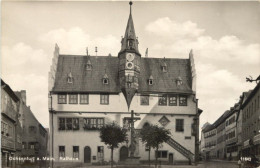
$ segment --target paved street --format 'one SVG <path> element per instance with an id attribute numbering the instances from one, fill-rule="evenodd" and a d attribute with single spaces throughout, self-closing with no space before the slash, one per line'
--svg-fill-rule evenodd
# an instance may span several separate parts
<path id="1" fill-rule="evenodd" d="M 196 166 L 184 165 L 162 165 L 161 168 L 238 168 L 238 165 L 237 164 L 233 162 L 223 161 L 212 161 L 210 162 L 202 162 Z M 88 166 L 85 168 L 110 168 L 110 166 Z M 151 168 L 154 168 L 154 164 L 153 167 L 151 164 Z M 114 166 L 115 168 L 117 167 L 115 166 Z M 125 167 L 128 168 L 128 166 Z M 160 168 L 159 165 L 158 168 Z"/>
<path id="2" fill-rule="evenodd" d="M 233 162 L 234 163 L 230 162 L 205 162 L 203 163 L 198 165 L 199 168 L 238 168 L 238 165 L 237 164 Z"/>

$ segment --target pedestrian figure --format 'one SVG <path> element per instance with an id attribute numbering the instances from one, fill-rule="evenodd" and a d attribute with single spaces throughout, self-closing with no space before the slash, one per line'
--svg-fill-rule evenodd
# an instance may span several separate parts
<path id="1" fill-rule="evenodd" d="M 240 158 L 238 161 L 238 167 L 241 168 L 241 163 L 242 165 Z"/>

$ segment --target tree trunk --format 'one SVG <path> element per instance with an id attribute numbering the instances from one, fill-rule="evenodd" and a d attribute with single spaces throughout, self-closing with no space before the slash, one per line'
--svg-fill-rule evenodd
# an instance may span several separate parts
<path id="1" fill-rule="evenodd" d="M 111 168 L 113 168 L 113 147 L 111 147 Z"/>
<path id="2" fill-rule="evenodd" d="M 150 153 L 151 149 L 150 151 L 151 148 L 149 146 L 149 154 L 148 158 L 149 168 L 150 166 Z"/>
<path id="3" fill-rule="evenodd" d="M 156 148 L 156 155 L 155 168 L 157 168 L 158 155 L 158 145 Z"/>

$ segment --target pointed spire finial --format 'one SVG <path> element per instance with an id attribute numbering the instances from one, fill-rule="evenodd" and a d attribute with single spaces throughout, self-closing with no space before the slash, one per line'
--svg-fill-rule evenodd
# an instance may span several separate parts
<path id="1" fill-rule="evenodd" d="M 129 2 L 130 8 L 130 15 L 131 13 L 131 7 L 133 3 L 132 1 Z"/>

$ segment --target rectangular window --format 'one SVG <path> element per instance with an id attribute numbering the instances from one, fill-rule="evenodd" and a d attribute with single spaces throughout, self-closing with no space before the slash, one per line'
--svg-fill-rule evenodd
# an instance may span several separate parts
<path id="1" fill-rule="evenodd" d="M 158 158 L 167 158 L 168 152 L 169 151 L 158 151 L 156 155 L 156 150 L 155 152 L 155 157 L 157 154 Z"/>
<path id="2" fill-rule="evenodd" d="M 143 95 L 139 98 L 141 98 L 141 102 L 140 100 L 141 105 L 149 105 L 149 95 Z"/>
<path id="3" fill-rule="evenodd" d="M 65 155 L 65 146 L 59 146 L 59 157 L 63 157 L 64 159 Z"/>
<path id="4" fill-rule="evenodd" d="M 84 118 L 84 127 L 82 127 L 86 130 L 95 130 L 100 128 L 104 126 L 104 118 Z"/>
<path id="5" fill-rule="evenodd" d="M 180 96 L 179 99 L 179 105 L 182 106 L 187 106 L 187 96 Z"/>
<path id="6" fill-rule="evenodd" d="M 58 94 L 58 104 L 66 104 L 67 102 L 67 95 L 65 94 Z"/>
<path id="7" fill-rule="evenodd" d="M 176 119 L 176 132 L 183 132 L 184 130 L 184 119 Z"/>
<path id="8" fill-rule="evenodd" d="M 97 149 L 97 155 L 98 161 L 103 161 L 104 159 L 104 147 L 102 146 L 98 146 Z"/>
<path id="9" fill-rule="evenodd" d="M 100 104 L 109 104 L 109 95 L 107 94 L 100 94 Z"/>
<path id="10" fill-rule="evenodd" d="M 69 97 L 69 104 L 78 104 L 78 94 L 70 94 Z"/>
<path id="11" fill-rule="evenodd" d="M 28 148 L 31 149 L 35 149 L 35 143 L 33 142 L 29 142 L 28 144 Z"/>
<path id="12" fill-rule="evenodd" d="M 71 129 L 75 130 L 79 130 L 79 119 L 78 118 L 74 118 L 72 119 L 73 123 L 73 128 Z"/>
<path id="13" fill-rule="evenodd" d="M 59 130 L 65 130 L 65 118 L 59 118 Z"/>
<path id="14" fill-rule="evenodd" d="M 66 118 L 66 130 L 72 130 L 72 118 Z"/>
<path id="15" fill-rule="evenodd" d="M 22 149 L 26 149 L 27 147 L 26 146 L 26 142 L 22 142 Z"/>
<path id="16" fill-rule="evenodd" d="M 1 129 L 2 133 L 0 134 L 4 134 L 2 135 L 7 136 L 8 132 L 8 124 L 7 124 L 3 122 L 1 122 Z"/>
<path id="17" fill-rule="evenodd" d="M 177 106 L 177 96 L 175 95 L 169 95 L 169 106 Z"/>
<path id="18" fill-rule="evenodd" d="M 80 104 L 89 104 L 89 94 L 80 94 Z"/>
<path id="19" fill-rule="evenodd" d="M 79 130 L 79 118 L 59 118 L 59 125 L 58 129 L 61 130 Z"/>
<path id="20" fill-rule="evenodd" d="M 167 95 L 163 95 L 159 97 L 158 105 L 162 106 L 166 106 L 167 104 Z"/>
<path id="21" fill-rule="evenodd" d="M 29 126 L 29 134 L 36 134 L 36 127 L 34 126 Z"/>
<path id="22" fill-rule="evenodd" d="M 73 146 L 73 158 L 75 158 L 79 159 L 79 146 Z"/>

